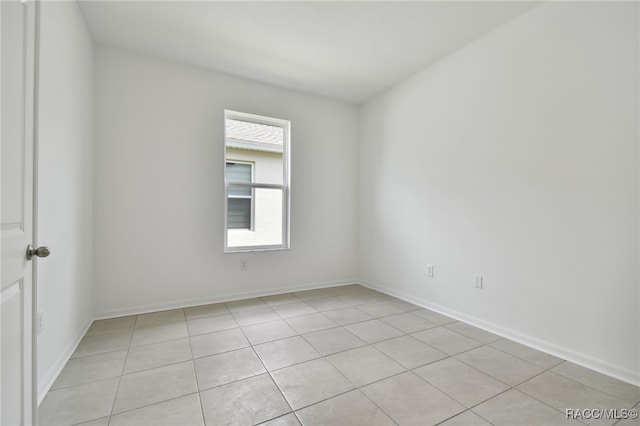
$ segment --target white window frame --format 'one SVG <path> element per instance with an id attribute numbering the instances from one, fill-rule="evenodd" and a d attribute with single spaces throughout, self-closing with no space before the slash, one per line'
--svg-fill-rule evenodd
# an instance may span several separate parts
<path id="1" fill-rule="evenodd" d="M 288 250 L 290 246 L 290 127 L 290 121 L 252 114 L 229 110 L 224 110 L 224 141 L 223 145 L 224 205 L 224 253 L 231 253 L 260 251 L 281 250 Z M 226 123 L 227 119 L 232 119 L 279 127 L 283 129 L 283 184 L 269 184 L 252 181 L 251 183 L 231 183 L 227 182 L 226 163 L 239 161 L 227 159 L 227 146 Z M 227 220 L 229 187 L 248 187 L 252 189 L 252 199 L 255 189 L 278 189 L 282 191 L 282 244 L 266 245 L 238 246 L 228 247 L 228 224 Z M 252 210 L 252 230 L 253 226 L 254 215 Z"/>

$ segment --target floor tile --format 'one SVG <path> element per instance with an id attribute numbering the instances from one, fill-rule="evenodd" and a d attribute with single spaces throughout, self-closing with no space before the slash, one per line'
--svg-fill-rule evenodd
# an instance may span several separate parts
<path id="1" fill-rule="evenodd" d="M 315 289 L 296 292 L 293 293 L 296 297 L 302 300 L 308 300 L 316 298 L 330 297 L 333 296 L 335 291 L 330 288 L 322 288 L 318 289 Z"/>
<path id="2" fill-rule="evenodd" d="M 631 410 L 630 410 L 625 414 L 623 418 L 618 421 L 614 426 L 639 426 L 640 422 L 638 419 L 638 413 L 640 413 L 640 404 L 633 407 L 633 414 Z"/>
<path id="3" fill-rule="evenodd" d="M 382 426 L 387 425 L 391 426 L 396 424 L 389 417 L 366 397 L 363 393 L 358 390 L 354 390 L 308 407 L 298 411 L 297 414 L 301 420 L 303 425 L 321 425 L 344 426 Z"/>
<path id="4" fill-rule="evenodd" d="M 419 307 L 397 299 L 389 299 L 386 300 L 358 305 L 358 309 L 376 318 L 402 313 L 413 310 L 420 309 Z"/>
<path id="5" fill-rule="evenodd" d="M 354 306 L 358 306 L 363 304 L 376 302 L 384 300 L 391 299 L 391 298 L 381 293 L 370 291 L 366 292 L 358 292 L 348 293 L 337 297 L 350 305 Z"/>
<path id="6" fill-rule="evenodd" d="M 449 355 L 454 355 L 477 347 L 481 345 L 480 343 L 474 340 L 455 332 L 442 327 L 437 327 L 412 334 L 412 336 L 437 349 Z"/>
<path id="7" fill-rule="evenodd" d="M 259 298 L 253 298 L 251 299 L 246 299 L 234 301 L 227 302 L 225 303 L 228 309 L 232 312 L 238 312 L 256 309 L 259 308 L 266 308 L 269 306 Z"/>
<path id="8" fill-rule="evenodd" d="M 136 329 L 133 334 L 131 342 L 132 347 L 150 344 L 187 337 L 188 333 L 187 329 L 186 322 L 182 321 L 158 326 L 152 326 Z"/>
<path id="9" fill-rule="evenodd" d="M 54 425 L 59 426 L 75 424 L 101 418 L 109 415 L 111 410 L 118 386 L 119 378 L 112 378 L 81 385 L 49 391 L 39 408 L 39 421 L 41 425 Z"/>
<path id="10" fill-rule="evenodd" d="M 200 426 L 204 425 L 199 395 L 196 393 L 144 407 L 112 416 L 110 421 L 109 426 L 173 426 L 177 425 L 186 426 Z"/>
<path id="11" fill-rule="evenodd" d="M 402 313 L 381 318 L 382 321 L 406 333 L 412 333 L 439 326 L 437 324 L 411 314 L 412 313 Z"/>
<path id="12" fill-rule="evenodd" d="M 419 306 L 409 302 L 400 299 L 394 298 L 391 299 L 393 300 L 395 305 L 399 307 L 403 307 L 404 312 L 410 312 L 420 310 L 424 309 L 423 308 Z"/>
<path id="13" fill-rule="evenodd" d="M 361 292 L 369 292 L 373 291 L 357 284 L 352 284 L 350 285 L 345 285 L 326 288 L 326 297 L 337 297 L 356 292 L 360 291 Z"/>
<path id="14" fill-rule="evenodd" d="M 452 318 L 442 314 L 432 311 L 428 309 L 419 309 L 421 310 L 412 311 L 412 315 L 413 314 L 430 321 L 439 325 L 443 325 L 451 323 L 457 321 Z"/>
<path id="15" fill-rule="evenodd" d="M 131 340 L 132 332 L 128 331 L 118 331 L 114 332 L 103 333 L 98 335 L 86 336 L 82 339 L 72 356 L 74 358 L 94 355 L 98 354 L 123 350 L 128 348 Z"/>
<path id="16" fill-rule="evenodd" d="M 321 313 L 313 314 L 290 318 L 285 321 L 300 334 L 308 333 L 339 326 L 337 324 L 325 316 Z"/>
<path id="17" fill-rule="evenodd" d="M 353 383 L 357 386 L 362 386 L 391 376 L 402 372 L 406 370 L 405 368 L 371 346 L 365 346 L 328 356 L 326 359 L 330 362 L 348 378 Z"/>
<path id="18" fill-rule="evenodd" d="M 347 304 L 347 303 L 336 297 L 328 297 L 324 298 L 317 298 L 308 300 L 307 303 L 312 307 L 318 311 L 323 311 L 341 308 L 347 307 L 351 306 Z"/>
<path id="19" fill-rule="evenodd" d="M 324 356 L 366 345 L 366 343 L 343 327 L 339 327 L 306 334 L 304 335 L 304 339 L 311 343 L 315 349 L 319 351 Z"/>
<path id="20" fill-rule="evenodd" d="M 280 318 L 272 309 L 268 308 L 261 308 L 248 311 L 244 311 L 234 312 L 233 316 L 238 324 L 241 326 L 247 326 L 255 324 L 262 323 L 275 320 L 279 320 Z"/>
<path id="21" fill-rule="evenodd" d="M 225 330 L 238 327 L 237 323 L 231 314 L 220 314 L 222 315 L 210 316 L 187 321 L 187 325 L 189 334 L 191 336 Z"/>
<path id="22" fill-rule="evenodd" d="M 244 334 L 238 327 L 233 329 L 194 336 L 190 338 L 191 344 L 191 348 L 194 358 L 198 358 L 238 349 L 248 347 L 249 343 Z"/>
<path id="23" fill-rule="evenodd" d="M 309 343 L 299 336 L 296 336 L 284 339 L 257 345 L 253 348 L 269 371 L 274 370 L 318 358 L 322 355 L 314 349 Z"/>
<path id="24" fill-rule="evenodd" d="M 445 327 L 449 329 L 457 332 L 473 339 L 477 341 L 485 344 L 489 343 L 494 342 L 501 339 L 501 337 L 494 334 L 473 326 L 462 322 L 456 322 L 445 325 Z"/>
<path id="25" fill-rule="evenodd" d="M 349 308 L 344 308 L 326 311 L 323 312 L 324 315 L 331 319 L 335 322 L 340 325 L 345 325 L 369 320 L 373 319 L 373 317 L 353 307 L 347 307 Z"/>
<path id="26" fill-rule="evenodd" d="M 462 404 L 468 407 L 472 407 L 510 388 L 508 386 L 453 358 L 449 358 L 415 369 L 413 372 Z"/>
<path id="27" fill-rule="evenodd" d="M 260 297 L 268 306 L 272 307 L 290 303 L 300 302 L 300 299 L 290 293 L 275 295 Z"/>
<path id="28" fill-rule="evenodd" d="M 373 343 L 403 335 L 403 333 L 396 329 L 379 320 L 371 320 L 367 321 L 348 325 L 344 327 L 360 338 L 369 343 Z"/>
<path id="29" fill-rule="evenodd" d="M 260 424 L 262 426 L 302 426 L 295 414 L 291 413 L 286 415 L 285 415 Z"/>
<path id="30" fill-rule="evenodd" d="M 628 403 L 596 390 L 588 386 L 552 372 L 547 371 L 518 386 L 518 390 L 538 400 L 559 410 L 563 413 L 566 408 L 600 408 L 615 409 L 630 408 Z M 581 421 L 588 424 L 613 424 L 615 420 L 606 421 L 603 419 L 596 421 L 585 419 Z"/>
<path id="31" fill-rule="evenodd" d="M 608 394 L 614 397 L 627 402 L 631 405 L 637 404 L 640 400 L 640 388 L 613 378 L 607 376 L 594 371 L 566 361 L 553 368 L 551 371 L 576 381 L 592 387 L 600 391 Z"/>
<path id="32" fill-rule="evenodd" d="M 281 318 L 289 318 L 316 313 L 317 311 L 307 303 L 300 301 L 284 305 L 274 306 L 273 309 Z"/>
<path id="33" fill-rule="evenodd" d="M 137 316 L 133 316 L 121 317 L 117 318 L 102 320 L 97 320 L 93 322 L 86 334 L 86 336 L 90 336 L 105 333 L 121 331 L 127 331 L 132 332 L 134 328 L 136 321 Z"/>
<path id="34" fill-rule="evenodd" d="M 114 414 L 138 408 L 193 393 L 197 391 L 195 376 L 192 361 L 171 365 L 122 376 L 113 408 Z"/>
<path id="35" fill-rule="evenodd" d="M 486 421 L 476 414 L 471 411 L 465 411 L 440 424 L 439 426 L 491 426 L 491 424 Z"/>
<path id="36" fill-rule="evenodd" d="M 456 425 L 581 424 L 566 418 L 564 409 L 602 407 L 619 410 L 640 407 L 640 389 L 437 313 L 359 285 L 349 285 L 136 315 L 94 322 L 40 406 L 41 424 L 100 426 L 129 424 L 224 424 L 261 424 L 274 426 L 378 424 Z M 610 421 L 582 419 L 587 424 L 612 424 L 616 419 Z M 616 426 L 640 425 L 636 419 L 618 422 Z"/>
<path id="37" fill-rule="evenodd" d="M 543 369 L 548 369 L 562 362 L 564 360 L 553 356 L 513 341 L 508 339 L 502 339 L 490 344 L 490 346 L 529 362 Z"/>
<path id="38" fill-rule="evenodd" d="M 376 291 L 371 289 L 360 284 L 358 284 L 354 283 L 354 284 L 343 285 L 338 287 L 333 287 L 342 291 L 342 294 L 344 294 L 360 290 L 365 291 Z"/>
<path id="39" fill-rule="evenodd" d="M 69 360 L 50 389 L 55 389 L 87 383 L 108 378 L 119 377 L 122 373 L 124 363 L 127 353 L 126 349 L 121 351 L 112 352 L 85 357 L 75 358 Z"/>
<path id="40" fill-rule="evenodd" d="M 291 411 L 290 407 L 267 373 L 258 376 L 232 383 L 205 391 L 201 393 L 204 416 L 207 425 L 248 425 L 257 424 L 282 415 Z"/>
<path id="41" fill-rule="evenodd" d="M 194 360 L 199 389 L 202 390 L 250 377 L 266 372 L 261 361 L 251 348 L 246 348 Z"/>
<path id="42" fill-rule="evenodd" d="M 408 369 L 416 368 L 448 357 L 448 355 L 418 340 L 411 336 L 403 336 L 374 344 L 376 348 Z"/>
<path id="43" fill-rule="evenodd" d="M 566 419 L 565 413 L 556 410 L 514 389 L 512 389 L 489 400 L 473 408 L 474 412 L 491 423 L 496 426 L 522 426 L 543 425 L 547 426 L 562 425 L 578 425 L 581 423 Z"/>
<path id="44" fill-rule="evenodd" d="M 249 341 L 254 345 L 297 335 L 297 332 L 283 320 L 278 320 L 262 324 L 258 324 L 246 327 L 242 327 L 242 329 Z"/>
<path id="45" fill-rule="evenodd" d="M 542 372 L 542 369 L 532 364 L 487 346 L 484 346 L 456 356 L 457 359 L 483 372 L 504 383 L 515 386 Z"/>
<path id="46" fill-rule="evenodd" d="M 464 407 L 422 379 L 410 372 L 406 372 L 366 386 L 361 389 L 370 399 L 398 424 L 403 425 L 434 425 L 463 411 Z"/>
<path id="47" fill-rule="evenodd" d="M 224 314 L 228 314 L 230 312 L 224 303 L 215 303 L 213 304 L 203 305 L 185 308 L 185 312 L 186 320 L 196 319 L 208 316 L 212 316 Z"/>
<path id="48" fill-rule="evenodd" d="M 82 423 L 78 423 L 77 426 L 108 426 L 109 424 L 110 417 L 104 417 L 102 418 Z"/>
<path id="49" fill-rule="evenodd" d="M 175 340 L 131 348 L 128 353 L 123 374 L 127 374 L 159 367 L 191 360 L 192 356 L 188 337 L 183 339 Z"/>
<path id="50" fill-rule="evenodd" d="M 159 326 L 177 323 L 183 323 L 185 319 L 184 309 L 175 309 L 173 310 L 168 310 L 138 315 L 135 327 L 136 329 Z"/>
<path id="51" fill-rule="evenodd" d="M 273 378 L 280 389 L 293 409 L 296 410 L 353 389 L 354 387 L 351 382 L 347 379 L 334 367 L 329 362 L 324 359 L 317 359 L 275 371 L 271 373 Z"/>

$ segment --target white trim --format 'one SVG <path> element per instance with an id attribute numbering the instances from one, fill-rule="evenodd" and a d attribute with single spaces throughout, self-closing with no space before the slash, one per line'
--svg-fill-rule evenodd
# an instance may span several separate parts
<path id="1" fill-rule="evenodd" d="M 278 184 L 253 183 L 234 182 L 227 184 L 229 188 L 235 187 L 250 188 L 255 188 L 274 189 L 283 190 L 285 186 Z M 230 160 L 226 162 L 235 163 L 240 163 L 237 161 Z"/>
<path id="2" fill-rule="evenodd" d="M 359 284 L 417 305 L 451 317 L 487 331 L 565 360 L 636 386 L 640 386 L 640 372 L 635 371 L 591 356 L 514 330 L 502 326 L 431 302 L 427 300 L 397 291 L 391 288 L 360 279 Z"/>
<path id="3" fill-rule="evenodd" d="M 282 127 L 286 130 L 289 124 L 289 120 L 275 118 L 253 114 L 231 110 L 225 110 L 225 117 L 232 119 L 244 121 L 249 121 L 255 123 L 271 126 L 275 126 Z"/>
<path id="4" fill-rule="evenodd" d="M 48 371 L 42 377 L 38 384 L 38 391 L 37 404 L 39 407 L 45 397 L 68 362 L 93 322 L 93 321 L 90 317 L 85 323 L 84 327 L 82 327 L 80 333 L 76 335 L 75 340 L 61 354 Z"/>
<path id="5" fill-rule="evenodd" d="M 185 308 L 207 304 L 218 303 L 282 294 L 308 290 L 357 284 L 359 280 L 353 279 L 344 280 L 328 281 L 265 289 L 254 291 L 248 291 L 231 293 L 227 293 L 219 296 L 190 299 L 185 299 L 180 301 L 142 305 L 126 308 L 102 312 L 95 315 L 95 320 L 100 320 L 132 315 L 136 315 L 164 310 Z"/>
<path id="6" fill-rule="evenodd" d="M 205 304 L 225 302 L 250 298 L 290 293 L 300 291 L 357 284 L 373 289 L 445 315 L 552 355 L 637 386 L 640 384 L 638 373 L 589 356 L 500 326 L 427 301 L 362 279 L 349 279 L 312 283 L 254 291 L 228 293 L 222 296 L 192 299 L 187 299 L 177 302 L 143 305 L 103 312 L 95 315 L 93 320 L 100 320 L 172 309 L 186 308 Z M 78 335 L 75 341 L 58 359 L 50 370 L 45 374 L 38 387 L 38 406 L 40 404 L 70 358 L 91 325 L 93 321 L 87 321 L 85 326 Z"/>

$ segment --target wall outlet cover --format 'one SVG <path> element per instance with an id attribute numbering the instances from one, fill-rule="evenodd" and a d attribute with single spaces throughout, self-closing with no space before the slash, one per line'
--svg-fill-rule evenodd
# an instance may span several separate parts
<path id="1" fill-rule="evenodd" d="M 474 287 L 480 289 L 484 288 L 483 287 L 483 279 L 482 275 L 474 275 Z"/>

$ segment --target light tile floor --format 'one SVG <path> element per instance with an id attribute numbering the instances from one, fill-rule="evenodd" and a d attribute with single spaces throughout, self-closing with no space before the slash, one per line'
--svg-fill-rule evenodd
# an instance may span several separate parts
<path id="1" fill-rule="evenodd" d="M 565 418 L 565 409 L 585 408 L 640 409 L 640 389 L 428 310 L 357 285 L 353 285 L 194 307 L 94 322 L 41 405 L 40 422 L 42 426 L 75 425 L 333 425 L 566 425 L 583 423 Z M 618 420 L 582 419 L 585 424 L 612 425 Z M 628 418 L 617 423 L 626 426 L 640 423 Z"/>

